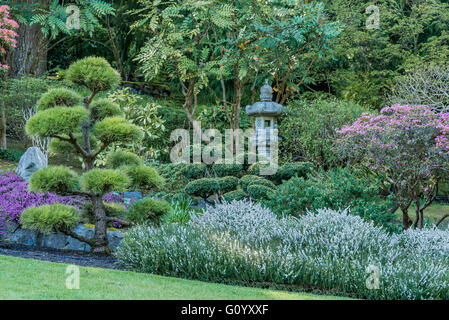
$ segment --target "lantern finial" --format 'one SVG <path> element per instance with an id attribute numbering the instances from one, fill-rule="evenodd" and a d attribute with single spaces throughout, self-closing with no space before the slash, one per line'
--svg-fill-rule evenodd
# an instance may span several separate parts
<path id="1" fill-rule="evenodd" d="M 265 84 L 265 85 L 261 87 L 261 92 L 260 97 L 261 101 L 272 101 L 272 88 L 268 83 L 268 79 L 266 79 Z"/>

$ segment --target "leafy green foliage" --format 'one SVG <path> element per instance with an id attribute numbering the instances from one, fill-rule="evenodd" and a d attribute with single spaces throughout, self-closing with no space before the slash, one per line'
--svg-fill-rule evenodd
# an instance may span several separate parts
<path id="1" fill-rule="evenodd" d="M 47 192 L 54 192 L 60 194 L 69 194 L 74 191 L 78 189 L 79 185 L 79 178 L 77 174 L 72 170 L 66 167 L 62 166 L 50 166 L 39 170 L 33 173 L 30 179 L 29 186 L 30 190 L 34 191 Z"/>
<path id="2" fill-rule="evenodd" d="M 129 87 L 116 90 L 108 95 L 108 98 L 118 104 L 125 118 L 132 123 L 140 128 L 144 134 L 141 139 L 129 142 L 119 145 L 123 148 L 126 148 L 142 157 L 151 158 L 167 157 L 169 153 L 170 137 L 170 132 L 166 132 L 165 124 L 159 113 L 161 106 L 153 100 L 144 95 L 140 95 L 132 92 Z M 164 136 L 168 140 L 162 140 Z"/>
<path id="3" fill-rule="evenodd" d="M 149 197 L 146 197 L 133 203 L 129 208 L 129 210 L 126 215 L 126 220 L 134 224 L 146 224 L 148 223 L 159 224 L 160 220 L 162 216 L 170 213 L 171 208 L 170 204 L 166 201 L 161 201 L 153 199 Z"/>
<path id="4" fill-rule="evenodd" d="M 122 169 L 130 179 L 130 188 L 137 190 L 144 191 L 148 191 L 156 189 L 158 190 L 162 189 L 163 185 L 165 184 L 165 180 L 159 174 L 155 168 L 144 166 L 129 166 Z"/>
<path id="5" fill-rule="evenodd" d="M 24 153 L 21 151 L 13 149 L 2 149 L 4 150 L 0 150 L 0 159 L 15 162 L 19 162 L 20 160 L 20 159 Z"/>
<path id="6" fill-rule="evenodd" d="M 107 159 L 107 163 L 106 161 L 107 166 L 113 169 L 117 169 L 122 166 L 142 166 L 143 162 L 141 158 L 131 152 L 119 150 L 108 154 Z"/>
<path id="7" fill-rule="evenodd" d="M 60 135 L 68 135 L 76 130 L 80 126 L 82 121 L 87 119 L 88 115 L 86 111 L 83 107 L 74 107 L 70 108 L 64 107 L 56 107 L 36 113 L 31 119 L 29 119 L 26 124 L 26 132 L 30 135 L 34 135 L 42 137 L 52 137 Z"/>
<path id="8" fill-rule="evenodd" d="M 81 31 L 85 32 L 91 35 L 99 24 L 98 18 L 107 15 L 113 15 L 115 11 L 110 4 L 102 0 L 77 0 L 74 2 L 63 5 L 56 0 L 40 3 L 39 10 L 35 10 L 32 15 L 30 21 L 32 25 L 39 25 L 45 37 L 56 38 L 60 33 L 69 35 L 73 34 L 73 30 L 69 28 L 66 22 L 69 15 L 66 11 L 67 7 L 74 4 L 80 9 L 80 21 L 79 26 Z"/>
<path id="9" fill-rule="evenodd" d="M 44 233 L 48 233 L 69 230 L 74 228 L 77 224 L 79 220 L 78 211 L 73 207 L 58 203 L 47 205 L 37 207 L 29 207 L 21 214 L 22 227 L 26 229 L 36 229 Z"/>
<path id="10" fill-rule="evenodd" d="M 350 208 L 352 214 L 358 215 L 366 219 L 370 220 L 391 230 L 395 230 L 398 228 L 393 223 L 395 220 L 395 214 L 389 211 L 394 204 L 388 196 L 384 195 L 385 189 L 381 181 L 370 177 L 365 177 L 350 170 L 346 169 L 333 169 L 327 172 L 321 170 L 316 172 L 307 179 L 294 177 L 280 185 L 272 196 L 269 205 L 274 211 L 280 214 L 288 214 L 296 216 L 300 216 L 306 214 L 308 210 L 313 211 L 322 208 L 343 209 Z"/>
<path id="11" fill-rule="evenodd" d="M 308 98 L 291 101 L 288 107 L 288 114 L 283 118 L 279 128 L 279 133 L 282 139 L 280 143 L 281 157 L 287 161 L 308 161 L 320 166 L 326 168 L 338 165 L 340 161 L 333 151 L 332 148 L 337 136 L 336 130 L 341 128 L 343 125 L 351 123 L 364 112 L 368 112 L 369 109 L 364 108 L 355 103 L 338 100 L 334 98 L 312 97 L 312 99 Z"/>
<path id="12" fill-rule="evenodd" d="M 153 167 L 158 170 L 159 174 L 164 178 L 165 182 L 163 189 L 161 190 L 161 194 L 155 194 L 161 196 L 169 196 L 171 199 L 173 196 L 177 196 L 182 192 L 189 181 L 186 179 L 182 173 L 182 171 L 185 165 L 181 163 L 165 163 L 149 162 L 148 165 Z"/>
<path id="13" fill-rule="evenodd" d="M 107 90 L 115 89 L 120 83 L 121 79 L 120 75 L 116 72 L 104 58 L 96 57 L 88 57 L 72 64 L 67 71 L 66 75 L 66 79 L 79 86 L 87 88 L 92 92 L 109 91 Z"/>
<path id="14" fill-rule="evenodd" d="M 180 3 L 174 0 L 162 2 L 158 1 L 150 3 L 140 0 L 146 7 L 140 11 L 142 18 L 134 27 L 148 31 L 149 37 L 137 58 L 146 77 L 150 80 L 161 74 L 168 74 L 170 78 L 176 78 L 180 82 L 185 100 L 184 107 L 190 118 L 194 118 L 197 110 L 197 104 L 193 102 L 195 96 L 207 90 L 216 102 L 222 106 L 231 128 L 237 128 L 240 124 L 240 115 L 244 89 L 248 88 L 255 97 L 255 86 L 271 74 L 278 90 L 277 100 L 283 101 L 303 83 L 310 83 L 310 66 L 329 51 L 329 40 L 335 37 L 339 31 L 336 23 L 330 23 L 325 19 L 324 8 L 321 3 L 306 4 L 300 1 L 294 2 L 277 1 L 268 3 L 264 2 L 232 2 L 219 0 L 207 1 L 186 0 Z"/>
<path id="15" fill-rule="evenodd" d="M 65 106 L 70 107 L 82 104 L 82 97 L 76 92 L 70 89 L 64 88 L 55 88 L 46 92 L 37 102 L 36 107 L 38 111 L 43 111 L 54 107 L 61 106 Z"/>
<path id="16" fill-rule="evenodd" d="M 40 95 L 44 93 L 53 83 L 46 78 L 22 76 L 21 78 L 11 78 L 1 82 L 0 85 L 1 95 L 0 106 L 6 110 L 7 116 L 7 133 L 9 137 L 12 137 L 18 140 L 25 140 L 26 136 L 24 128 L 25 124 L 23 112 L 34 109 L 36 103 L 39 99 Z"/>
<path id="17" fill-rule="evenodd" d="M 324 86 L 329 86 L 329 92 L 336 92 L 339 97 L 350 100 L 354 100 L 358 103 L 379 109 L 386 105 L 387 95 L 395 86 L 395 80 L 405 72 L 411 71 L 415 66 L 421 64 L 434 65 L 446 63 L 448 51 L 447 44 L 449 25 L 448 2 L 442 0 L 416 1 L 410 0 L 379 2 L 375 3 L 380 13 L 379 29 L 370 29 L 366 27 L 367 19 L 374 13 L 365 11 L 372 1 L 344 0 L 332 0 L 324 2 L 328 13 L 344 25 L 344 29 L 334 42 L 335 52 L 333 58 L 329 57 L 322 63 L 318 63 L 315 72 L 318 81 Z"/>
<path id="18" fill-rule="evenodd" d="M 118 170 L 106 169 L 93 169 L 81 175 L 81 189 L 85 191 L 90 191 L 96 194 L 103 195 L 110 192 L 115 191 L 125 191 L 130 182 L 129 178 L 124 174 Z"/>
<path id="19" fill-rule="evenodd" d="M 163 215 L 160 221 L 164 224 L 176 223 L 181 224 L 185 224 L 190 221 L 192 216 L 194 215 L 194 211 L 192 207 L 192 200 L 188 198 L 183 197 L 179 197 L 176 199 L 172 200 L 171 205 L 171 209 L 169 213 Z"/>

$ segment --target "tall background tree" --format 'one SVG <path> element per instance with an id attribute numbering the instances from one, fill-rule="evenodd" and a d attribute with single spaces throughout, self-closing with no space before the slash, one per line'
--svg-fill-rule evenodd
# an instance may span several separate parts
<path id="1" fill-rule="evenodd" d="M 207 90 L 217 102 L 223 105 L 231 128 L 238 128 L 240 112 L 245 90 L 250 91 L 254 101 L 256 87 L 268 77 L 274 80 L 278 101 L 284 103 L 293 91 L 297 90 L 302 83 L 309 83 L 309 71 L 314 62 L 329 51 L 328 41 L 339 33 L 338 25 L 329 22 L 324 14 L 324 6 L 320 3 L 307 4 L 300 2 L 289 2 L 273 0 L 268 2 L 254 1 L 226 1 L 216 0 L 194 1 L 155 1 L 150 4 L 141 0 L 146 9 L 142 9 L 143 19 L 135 26 L 147 31 L 150 38 L 137 57 L 142 66 L 142 70 L 150 81 L 161 72 L 178 81 L 185 99 L 184 106 L 191 121 L 195 120 L 198 94 Z"/>
<path id="2" fill-rule="evenodd" d="M 0 5 L 0 89 L 2 92 L 3 97 L 6 89 L 4 85 L 8 76 L 10 66 L 8 63 L 8 57 L 10 57 L 13 49 L 17 47 L 17 41 L 16 39 L 18 35 L 15 30 L 19 27 L 18 23 L 12 19 L 10 12 L 10 7 L 6 5 Z M 6 138 L 7 120 L 7 106 L 2 98 L 1 105 L 1 112 L 0 135 L 0 149 L 5 149 L 7 144 Z"/>
<path id="3" fill-rule="evenodd" d="M 11 72 L 14 76 L 22 74 L 41 75 L 47 70 L 47 63 L 48 51 L 57 44 L 53 41 L 61 34 L 68 37 L 77 32 L 85 32 L 92 35 L 95 29 L 99 24 L 99 18 L 109 14 L 113 14 L 114 10 L 109 3 L 101 0 L 79 0 L 71 1 L 41 0 L 37 1 L 31 0 L 12 0 L 11 5 L 15 16 L 18 20 L 20 24 L 18 31 L 18 44 L 11 61 Z M 72 28 L 66 23 L 68 17 L 78 12 L 72 11 L 67 11 L 68 7 L 73 5 L 79 8 L 79 28 Z M 63 41 L 63 38 L 57 41 Z"/>

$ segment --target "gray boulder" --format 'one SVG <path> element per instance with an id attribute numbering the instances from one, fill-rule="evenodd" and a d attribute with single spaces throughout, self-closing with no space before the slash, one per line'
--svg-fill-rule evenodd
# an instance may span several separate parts
<path id="1" fill-rule="evenodd" d="M 16 174 L 23 178 L 25 181 L 29 181 L 30 178 L 33 173 L 38 170 L 44 168 L 48 166 L 48 162 L 47 158 L 38 147 L 30 147 L 21 158 L 19 162 L 17 170 L 16 169 Z"/>
<path id="2" fill-rule="evenodd" d="M 37 246 L 56 249 L 62 249 L 82 251 L 88 252 L 90 249 L 89 245 L 71 237 L 61 233 L 41 234 L 33 230 L 15 229 L 11 228 L 11 232 L 7 237 L 8 240 L 15 243 L 32 246 Z M 108 231 L 107 234 L 109 242 L 109 246 L 113 251 L 118 248 L 123 237 L 123 233 L 120 231 Z M 80 223 L 73 231 L 75 233 L 86 238 L 91 239 L 94 235 L 95 229 L 86 227 Z"/>

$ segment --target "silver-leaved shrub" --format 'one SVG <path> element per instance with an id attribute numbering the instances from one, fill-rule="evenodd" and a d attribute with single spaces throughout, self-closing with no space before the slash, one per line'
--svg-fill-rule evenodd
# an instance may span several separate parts
<path id="1" fill-rule="evenodd" d="M 116 254 L 121 263 L 133 270 L 210 281 L 223 281 L 227 279 L 247 281 L 261 281 L 321 287 L 359 298 L 378 299 L 449 299 L 449 232 L 434 229 L 408 230 L 400 234 L 390 234 L 383 229 L 348 212 L 322 209 L 304 216 L 299 219 L 288 216 L 280 218 L 261 205 L 245 201 L 234 201 L 207 208 L 203 214 L 194 218 L 186 224 L 171 224 L 160 227 L 136 227 L 126 234 Z"/>

